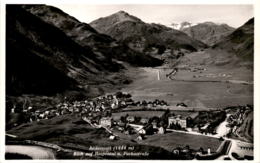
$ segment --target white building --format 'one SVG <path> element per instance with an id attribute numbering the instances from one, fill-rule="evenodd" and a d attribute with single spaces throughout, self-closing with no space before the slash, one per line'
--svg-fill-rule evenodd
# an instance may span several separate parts
<path id="1" fill-rule="evenodd" d="M 181 116 L 173 116 L 175 117 L 170 117 L 168 118 L 168 122 L 169 126 L 168 127 L 172 124 L 177 125 L 175 124 L 179 124 L 182 128 L 186 128 L 187 126 L 187 120 L 186 119 L 182 119 Z"/>
<path id="2" fill-rule="evenodd" d="M 165 134 L 165 128 L 164 127 L 160 127 L 158 131 L 158 134 Z"/>
<path id="3" fill-rule="evenodd" d="M 143 128 L 139 130 L 138 133 L 144 135 L 146 134 L 146 130 Z"/>
<path id="4" fill-rule="evenodd" d="M 112 118 L 110 117 L 102 117 L 100 120 L 100 125 L 104 127 L 111 127 L 112 125 Z"/>

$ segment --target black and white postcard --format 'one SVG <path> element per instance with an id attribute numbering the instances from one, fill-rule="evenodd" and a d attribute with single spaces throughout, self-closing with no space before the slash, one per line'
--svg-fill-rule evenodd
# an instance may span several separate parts
<path id="1" fill-rule="evenodd" d="M 4 120 L 1 143 L 3 141 L 3 160 L 65 160 L 201 160 L 245 160 L 256 161 L 255 132 L 257 128 L 254 117 L 256 109 L 254 104 L 255 80 L 254 54 L 255 24 L 254 3 L 232 4 L 218 4 L 142 3 L 103 3 L 53 3 L 44 1 L 40 3 L 3 3 L 1 10 L 1 20 L 4 33 L 1 37 L 1 53 L 4 57 L 1 73 L 4 77 L 3 92 L 1 111 Z"/>

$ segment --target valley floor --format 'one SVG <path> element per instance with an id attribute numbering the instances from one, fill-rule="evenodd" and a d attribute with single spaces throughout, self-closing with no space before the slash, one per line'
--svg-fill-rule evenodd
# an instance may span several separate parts
<path id="1" fill-rule="evenodd" d="M 240 105 L 253 104 L 253 71 L 242 67 L 227 67 L 203 64 L 202 61 L 194 61 L 194 55 L 204 56 L 198 52 L 193 52 L 195 53 L 188 54 L 181 60 L 189 60 L 189 62 L 181 63 L 177 66 L 179 67 L 177 73 L 173 76 L 167 77 L 173 70 L 172 66 L 168 65 L 154 68 L 137 68 L 134 70 L 131 69 L 126 73 L 133 78 L 133 82 L 122 89 L 123 91 L 131 93 L 135 100 L 152 100 L 157 99 L 164 100 L 170 103 L 171 105 L 176 106 L 177 103 L 182 102 L 191 107 L 200 108 L 223 108 L 221 107 Z M 132 73 L 133 70 L 136 73 Z"/>

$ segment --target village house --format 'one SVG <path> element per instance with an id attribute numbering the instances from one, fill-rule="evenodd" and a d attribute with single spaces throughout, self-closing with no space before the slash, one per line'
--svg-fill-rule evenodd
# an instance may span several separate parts
<path id="1" fill-rule="evenodd" d="M 109 100 L 112 100 L 113 99 L 113 95 L 108 95 L 105 97 Z"/>
<path id="2" fill-rule="evenodd" d="M 102 117 L 99 122 L 101 122 L 99 124 L 104 127 L 111 127 L 112 125 L 112 118 L 110 117 Z"/>
<path id="3" fill-rule="evenodd" d="M 122 122 L 123 121 L 118 121 L 117 124 L 117 129 L 120 131 L 124 131 L 126 127 L 126 123 Z"/>
<path id="4" fill-rule="evenodd" d="M 126 106 L 126 102 L 123 100 L 119 102 L 119 106 L 121 107 L 125 107 Z"/>
<path id="5" fill-rule="evenodd" d="M 141 129 L 137 132 L 141 135 L 145 135 L 146 134 L 146 130 L 143 128 Z"/>
<path id="6" fill-rule="evenodd" d="M 154 105 L 150 102 L 149 101 L 147 107 L 150 108 L 154 107 L 152 106 Z"/>
<path id="7" fill-rule="evenodd" d="M 165 128 L 161 126 L 160 128 L 159 126 L 158 133 L 159 134 L 165 134 L 166 130 Z"/>
<path id="8" fill-rule="evenodd" d="M 140 122 L 143 124 L 147 124 L 149 120 L 148 118 L 141 118 Z"/>
<path id="9" fill-rule="evenodd" d="M 207 123 L 199 129 L 202 131 L 204 131 L 208 128 L 209 124 L 209 123 Z"/>
<path id="10" fill-rule="evenodd" d="M 127 99 L 125 102 L 127 107 L 128 106 L 135 104 L 133 103 L 135 102 L 131 99 Z"/>
<path id="11" fill-rule="evenodd" d="M 147 106 L 147 103 L 144 99 L 141 103 L 141 106 Z"/>
<path id="12" fill-rule="evenodd" d="M 125 133 L 126 135 L 130 135 L 135 133 L 135 129 L 129 125 L 125 128 Z"/>
<path id="13" fill-rule="evenodd" d="M 136 139 L 139 141 L 143 140 L 144 138 L 144 136 L 140 134 L 141 135 L 138 135 Z"/>
<path id="14" fill-rule="evenodd" d="M 112 102 L 111 105 L 112 110 L 113 109 L 117 109 L 118 107 L 118 106 L 117 102 Z"/>
<path id="15" fill-rule="evenodd" d="M 116 136 L 111 134 L 109 137 L 109 140 L 115 140 L 116 138 Z"/>
<path id="16" fill-rule="evenodd" d="M 178 123 L 179 123 L 182 128 L 186 128 L 187 127 L 187 123 L 186 119 L 180 119 Z"/>
<path id="17" fill-rule="evenodd" d="M 179 103 L 175 105 L 178 107 L 187 107 L 187 105 L 183 103 Z"/>
<path id="18" fill-rule="evenodd" d="M 154 134 L 154 130 L 152 125 L 150 124 L 148 124 L 145 126 L 140 130 L 139 131 L 138 133 L 141 134 L 145 135 L 149 135 Z"/>
<path id="19" fill-rule="evenodd" d="M 140 101 L 136 101 L 138 102 L 135 102 L 135 106 L 141 106 L 141 102 Z"/>
<path id="20" fill-rule="evenodd" d="M 127 121 L 131 123 L 135 121 L 135 117 L 133 116 L 129 116 L 126 118 L 126 122 Z"/>
<path id="21" fill-rule="evenodd" d="M 177 116 L 169 117 L 168 120 L 168 126 L 169 128 L 171 124 L 175 124 L 174 125 L 178 124 L 183 128 L 187 128 L 187 120 L 186 119 L 182 119 L 182 117 L 178 115 Z"/>

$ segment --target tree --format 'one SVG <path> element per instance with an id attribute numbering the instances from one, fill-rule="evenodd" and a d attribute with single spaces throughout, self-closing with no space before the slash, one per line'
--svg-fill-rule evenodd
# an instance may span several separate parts
<path id="1" fill-rule="evenodd" d="M 162 121 L 166 124 L 168 124 L 168 119 L 170 115 L 170 111 L 168 108 L 164 113 L 161 118 L 161 122 Z"/>
<path id="2" fill-rule="evenodd" d="M 126 118 L 123 116 L 121 116 L 120 119 L 122 122 L 126 122 Z"/>
<path id="3" fill-rule="evenodd" d="M 193 121 L 194 120 L 190 117 L 188 117 L 186 118 L 187 126 L 188 127 L 193 127 L 194 126 Z"/>
<path id="4" fill-rule="evenodd" d="M 157 48 L 158 48 L 158 52 L 156 53 L 160 54 L 163 54 L 165 52 L 166 48 L 164 45 L 158 45 Z"/>
<path id="5" fill-rule="evenodd" d="M 116 93 L 116 97 L 118 98 L 122 98 L 123 97 L 123 93 L 119 91 L 119 92 Z"/>
<path id="6" fill-rule="evenodd" d="M 204 150 L 201 146 L 198 151 L 198 152 L 202 152 L 200 153 L 204 154 Z"/>
<path id="7" fill-rule="evenodd" d="M 135 117 L 135 123 L 139 123 L 141 119 L 141 117 Z"/>

